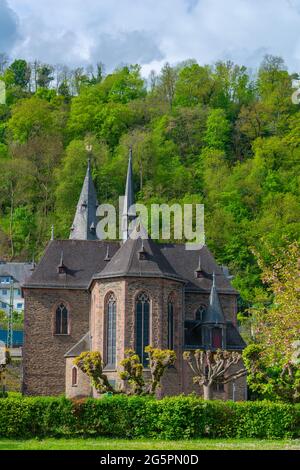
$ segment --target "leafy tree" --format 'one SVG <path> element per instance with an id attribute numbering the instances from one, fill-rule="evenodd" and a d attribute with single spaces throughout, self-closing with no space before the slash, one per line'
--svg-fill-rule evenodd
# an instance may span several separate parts
<path id="1" fill-rule="evenodd" d="M 207 120 L 207 125 L 206 132 L 204 136 L 204 141 L 207 148 L 212 149 L 225 150 L 227 144 L 229 139 L 229 134 L 230 126 L 223 109 L 214 109 L 210 111 Z"/>
<path id="2" fill-rule="evenodd" d="M 23 143 L 27 141 L 31 137 L 37 136 L 46 133 L 52 133 L 57 130 L 58 126 L 53 109 L 48 102 L 34 96 L 30 98 L 22 100 L 12 107 L 12 116 L 8 122 L 7 129 L 11 133 L 13 140 Z"/>
<path id="3" fill-rule="evenodd" d="M 300 287 L 299 270 L 300 250 L 298 242 L 294 242 L 287 248 L 283 248 L 276 253 L 273 253 L 273 259 L 272 264 L 266 265 L 265 261 L 259 256 L 259 263 L 263 272 L 263 281 L 268 284 L 268 289 L 273 295 L 273 301 L 272 305 L 257 312 L 260 320 L 256 334 L 257 338 L 265 347 L 264 351 L 271 363 L 284 359 L 285 363 L 289 361 L 293 353 L 293 345 L 295 341 L 299 339 L 300 321 Z"/>
<path id="4" fill-rule="evenodd" d="M 159 84 L 157 89 L 164 100 L 168 103 L 170 110 L 172 110 L 175 93 L 176 85 L 178 74 L 176 68 L 171 67 L 169 63 L 166 63 L 162 69 L 161 74 L 159 78 Z"/>
<path id="5" fill-rule="evenodd" d="M 53 67 L 47 64 L 43 64 L 38 68 L 37 73 L 37 86 L 41 88 L 46 88 L 46 90 L 54 79 L 53 72 L 54 71 Z"/>
<path id="6" fill-rule="evenodd" d="M 193 64 L 183 68 L 179 72 L 175 90 L 175 99 L 174 99 L 176 106 L 182 106 L 187 107 L 196 106 L 200 104 L 206 105 L 209 104 L 214 88 L 214 81 L 209 66 L 202 67 L 197 64 Z"/>
<path id="7" fill-rule="evenodd" d="M 257 344 L 251 344 L 243 351 L 243 358 L 247 372 L 247 381 L 251 390 L 258 398 L 291 402 L 300 402 L 300 374 L 299 359 L 291 360 L 286 363 L 279 362 L 271 365 L 265 353 L 263 345 Z M 299 350 L 299 345 L 295 341 L 294 346 Z"/>
<path id="8" fill-rule="evenodd" d="M 17 59 L 11 64 L 5 73 L 5 81 L 8 86 L 13 85 L 19 86 L 23 89 L 27 88 L 30 82 L 31 72 L 30 66 L 28 64 L 25 60 Z"/>

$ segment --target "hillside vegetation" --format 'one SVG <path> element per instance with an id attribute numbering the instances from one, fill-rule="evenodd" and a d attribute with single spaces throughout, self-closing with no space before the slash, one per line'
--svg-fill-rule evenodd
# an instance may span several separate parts
<path id="1" fill-rule="evenodd" d="M 124 188 L 129 145 L 133 146 L 135 187 L 138 201 L 146 203 L 204 203 L 207 243 L 219 262 L 228 266 L 235 277 L 234 284 L 241 292 L 242 306 L 265 300 L 266 294 L 261 284 L 257 255 L 271 265 L 274 255 L 300 237 L 300 108 L 292 100 L 294 75 L 288 72 L 282 58 L 267 56 L 256 73 L 229 62 L 219 62 L 210 66 L 202 66 L 191 60 L 173 67 L 166 64 L 159 75 L 152 73 L 147 81 L 143 80 L 139 65 L 124 66 L 106 75 L 99 64 L 96 71 L 79 69 L 74 70 L 37 63 L 29 64 L 22 60 L 9 63 L 3 53 L 0 57 L 0 78 L 6 82 L 7 105 L 0 105 L 0 257 L 9 260 L 25 260 L 41 254 L 50 236 L 50 227 L 54 223 L 56 236 L 64 238 L 68 236 L 86 169 L 86 143 L 93 144 L 93 174 L 100 202 L 116 203 Z"/>

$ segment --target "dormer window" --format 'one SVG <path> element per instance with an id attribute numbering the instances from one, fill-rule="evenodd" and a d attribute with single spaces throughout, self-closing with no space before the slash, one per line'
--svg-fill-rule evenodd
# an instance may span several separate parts
<path id="1" fill-rule="evenodd" d="M 142 238 L 142 244 L 141 248 L 138 252 L 139 261 L 140 260 L 146 260 L 147 258 L 147 251 L 145 250 L 144 241 Z"/>
<path id="2" fill-rule="evenodd" d="M 199 255 L 199 260 L 197 269 L 195 271 L 195 277 L 199 279 L 204 277 L 204 274 L 201 263 L 201 258 Z"/>
<path id="3" fill-rule="evenodd" d="M 196 278 L 198 278 L 199 279 L 204 277 L 203 271 L 196 271 Z"/>
<path id="4" fill-rule="evenodd" d="M 61 254 L 60 262 L 57 268 L 58 274 L 66 274 L 67 270 L 67 269 L 64 263 L 63 258 L 63 251 Z"/>

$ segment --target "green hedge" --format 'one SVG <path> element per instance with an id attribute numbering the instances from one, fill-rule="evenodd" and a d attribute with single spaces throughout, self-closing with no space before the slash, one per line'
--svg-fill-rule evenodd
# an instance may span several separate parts
<path id="1" fill-rule="evenodd" d="M 0 437 L 16 437 L 77 436 L 96 436 L 138 438 L 182 439 L 207 437 L 214 438 L 271 438 L 300 437 L 300 406 L 267 402 L 238 402 L 205 401 L 193 396 L 168 397 L 158 401 L 152 398 L 114 396 L 97 400 L 93 399 L 73 401 L 62 398 L 9 398 L 0 400 Z"/>

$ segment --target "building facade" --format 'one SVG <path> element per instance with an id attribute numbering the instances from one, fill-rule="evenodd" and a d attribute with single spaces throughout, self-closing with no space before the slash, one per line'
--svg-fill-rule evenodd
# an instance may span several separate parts
<path id="1" fill-rule="evenodd" d="M 20 313 L 24 311 L 24 300 L 22 291 L 21 286 L 25 281 L 31 274 L 35 264 L 29 263 L 9 263 L 4 261 L 0 261 L 0 309 L 7 313 L 9 312 L 11 301 L 13 306 L 13 310 Z"/>
<path id="2" fill-rule="evenodd" d="M 43 257 L 23 287 L 25 298 L 25 331 L 23 385 L 24 393 L 30 395 L 57 395 L 63 393 L 70 397 L 97 396 L 86 377 L 73 364 L 74 358 L 84 351 L 100 351 L 106 365 L 105 370 L 110 382 L 118 387 L 120 383 L 120 363 L 127 348 L 135 350 L 143 363 L 147 375 L 147 358 L 144 349 L 149 344 L 159 348 L 176 350 L 177 360 L 175 366 L 169 369 L 164 377 L 160 395 L 169 395 L 196 392 L 202 394 L 193 384 L 191 371 L 183 359 L 183 351 L 202 348 L 215 350 L 221 348 L 234 351 L 241 351 L 245 345 L 237 329 L 237 292 L 231 285 L 227 274 L 217 264 L 206 245 L 199 251 L 187 251 L 184 244 L 158 243 L 142 235 L 132 238 L 128 230 L 129 222 L 136 218 L 132 180 L 132 155 L 130 153 L 123 216 L 123 240 L 114 242 L 98 240 L 96 230 L 97 221 L 96 212 L 98 205 L 89 164 L 76 212 L 69 240 L 50 240 Z M 243 400 L 246 395 L 245 378 L 240 378 L 234 383 L 215 389 L 215 396 L 219 398 Z"/>

